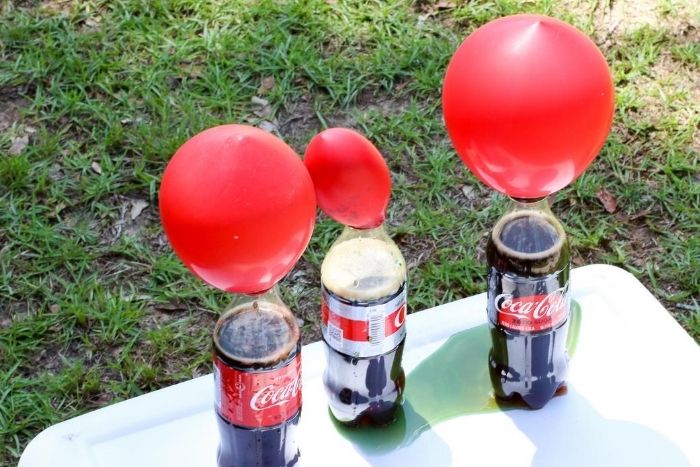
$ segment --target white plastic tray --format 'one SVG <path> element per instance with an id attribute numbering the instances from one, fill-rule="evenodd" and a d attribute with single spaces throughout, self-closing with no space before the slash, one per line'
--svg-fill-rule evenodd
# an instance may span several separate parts
<path id="1" fill-rule="evenodd" d="M 571 365 L 568 395 L 555 398 L 542 410 L 496 410 L 485 395 L 487 338 L 482 326 L 485 321 L 485 293 L 408 316 L 408 338 L 403 361 L 407 377 L 406 417 L 389 430 L 340 433 L 329 418 L 321 381 L 324 359 L 320 342 L 303 347 L 303 409 L 300 425 L 303 466 L 478 466 L 482 465 L 537 466 L 700 466 L 700 405 L 696 396 L 700 387 L 700 349 L 658 302 L 633 276 L 613 266 L 593 265 L 572 271 L 573 296 L 582 308 L 580 339 Z M 48 428 L 29 444 L 20 460 L 19 467 L 156 466 L 215 466 L 218 435 L 214 416 L 211 374 L 95 411 Z M 456 406 L 462 415 L 450 418 Z"/>

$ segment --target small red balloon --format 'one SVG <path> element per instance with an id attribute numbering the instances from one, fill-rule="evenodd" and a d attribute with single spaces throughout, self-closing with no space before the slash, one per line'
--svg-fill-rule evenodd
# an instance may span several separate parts
<path id="1" fill-rule="evenodd" d="M 569 24 L 546 16 L 518 15 L 501 18 L 486 24 L 468 36 L 455 53 L 446 71 L 442 97 L 444 116 L 448 132 L 456 150 L 465 164 L 486 184 L 513 197 L 534 198 L 545 196 L 564 187 L 578 177 L 593 160 L 603 145 L 611 126 L 614 107 L 614 91 L 610 71 L 603 55 L 589 38 Z"/>
<path id="2" fill-rule="evenodd" d="M 355 131 L 344 128 L 332 128 L 317 134 L 310 142 L 305 152 L 304 162 L 313 180 L 319 206 L 328 216 L 341 223 L 360 229 L 377 227 L 384 221 L 391 190 L 391 182 L 389 169 L 381 154 L 371 142 Z"/>
<path id="3" fill-rule="evenodd" d="M 243 125 L 224 125 L 205 130 L 185 142 L 172 157 L 164 173 L 159 194 L 160 213 L 165 232 L 176 254 L 193 273 L 211 285 L 223 290 L 241 293 L 256 293 L 269 289 L 291 270 L 309 242 L 314 227 L 316 206 L 313 183 L 299 156 L 284 142 L 263 130 Z"/>

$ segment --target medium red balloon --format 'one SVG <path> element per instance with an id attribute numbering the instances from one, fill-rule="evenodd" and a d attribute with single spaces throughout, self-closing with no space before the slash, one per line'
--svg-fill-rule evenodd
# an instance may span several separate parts
<path id="1" fill-rule="evenodd" d="M 486 184 L 513 197 L 534 198 L 545 196 L 564 187 L 578 177 L 599 152 L 611 127 L 614 107 L 614 90 L 609 68 L 602 54 L 589 38 L 569 24 L 546 16 L 517 15 L 502 18 L 486 24 L 468 36 L 455 53 L 447 69 L 443 86 L 442 103 L 447 130 L 457 152 L 466 165 Z"/>
<path id="2" fill-rule="evenodd" d="M 256 128 L 240 125 L 224 125 L 205 130 L 184 143 L 173 156 L 164 172 L 159 195 L 160 214 L 165 232 L 176 254 L 193 273 L 211 285 L 223 290 L 241 293 L 256 293 L 269 289 L 291 270 L 309 242 L 314 227 L 316 205 L 312 181 L 301 160 L 292 148 L 271 134 Z"/>
<path id="3" fill-rule="evenodd" d="M 341 223 L 360 229 L 377 227 L 384 221 L 391 190 L 390 172 L 383 157 L 373 144 L 363 136 L 352 130 L 344 128 L 332 128 L 317 134 L 310 142 L 305 152 L 304 162 L 313 180 L 319 206 L 328 216 Z"/>

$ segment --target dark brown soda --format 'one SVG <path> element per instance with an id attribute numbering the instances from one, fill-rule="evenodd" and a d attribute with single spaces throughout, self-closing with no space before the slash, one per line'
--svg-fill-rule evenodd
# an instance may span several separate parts
<path id="1" fill-rule="evenodd" d="M 278 313 L 271 313 L 267 310 L 258 308 L 255 302 L 254 307 L 234 314 L 229 317 L 225 315 L 216 326 L 213 342 L 214 357 L 220 359 L 229 367 L 252 373 L 273 371 L 290 364 L 301 351 L 301 341 L 289 331 L 294 326 L 292 313 L 284 313 L 285 319 Z M 300 455 L 297 443 L 298 435 L 298 426 L 301 413 L 300 408 L 294 415 L 279 425 L 260 427 L 252 427 L 240 426 L 230 422 L 217 411 L 216 415 L 220 438 L 217 460 L 219 467 L 291 467 L 298 463 Z"/>
<path id="2" fill-rule="evenodd" d="M 500 399 L 509 400 L 521 399 L 533 409 L 542 408 L 556 393 L 564 388 L 568 370 L 568 359 L 566 344 L 569 325 L 568 310 L 566 319 L 552 328 L 539 331 L 525 332 L 510 329 L 498 324 L 498 311 L 496 307 L 495 298 L 507 291 L 515 298 L 549 294 L 563 288 L 568 291 L 569 271 L 569 245 L 559 223 L 550 215 L 526 210 L 505 216 L 496 226 L 489 238 L 487 249 L 487 258 L 489 266 L 488 314 L 492 345 L 489 357 L 489 371 L 495 395 Z"/>

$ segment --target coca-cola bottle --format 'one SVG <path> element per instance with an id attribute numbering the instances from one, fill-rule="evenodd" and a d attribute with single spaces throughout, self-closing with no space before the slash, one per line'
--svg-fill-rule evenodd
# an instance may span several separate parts
<path id="1" fill-rule="evenodd" d="M 297 443 L 297 431 L 301 410 L 301 346 L 299 329 L 294 316 L 281 300 L 275 288 L 255 296 L 240 295 L 218 321 L 213 334 L 213 346 L 215 393 L 215 407 L 220 436 L 218 467 L 284 467 L 296 465 L 300 455 Z"/>
<path id="2" fill-rule="evenodd" d="M 350 425 L 381 425 L 393 422 L 396 409 L 401 403 L 405 380 L 405 376 L 401 363 L 406 333 L 404 323 L 406 315 L 406 266 L 402 254 L 381 225 L 375 228 L 357 229 L 347 226 L 327 254 L 321 267 L 322 293 L 322 330 L 327 358 L 327 365 L 323 378 L 331 412 L 339 422 Z"/>
<path id="3" fill-rule="evenodd" d="M 489 357 L 490 375 L 496 396 L 502 399 L 521 399 L 532 408 L 541 408 L 565 385 L 568 369 L 568 358 L 566 345 L 570 311 L 569 283 L 570 261 L 569 243 L 561 225 L 551 212 L 546 198 L 538 200 L 510 200 L 508 211 L 498 220 L 489 237 L 487 247 L 488 275 L 487 311 L 493 345 Z"/>

